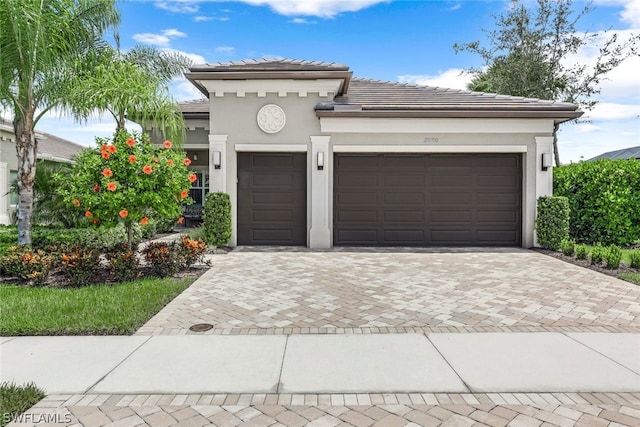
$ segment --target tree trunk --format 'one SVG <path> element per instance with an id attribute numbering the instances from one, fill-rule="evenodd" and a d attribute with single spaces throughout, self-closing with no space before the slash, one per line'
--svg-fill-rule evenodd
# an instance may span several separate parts
<path id="1" fill-rule="evenodd" d="M 555 166 L 559 166 L 561 165 L 560 160 L 557 142 L 558 141 L 557 134 L 559 128 L 559 124 L 557 122 L 555 125 L 554 123 L 553 140 L 553 148 L 554 154 Z"/>
<path id="2" fill-rule="evenodd" d="M 34 193 L 33 189 L 35 180 L 36 164 L 37 143 L 33 126 L 34 109 L 29 109 L 24 117 L 19 117 L 17 114 L 14 120 L 14 129 L 16 136 L 16 145 L 18 160 L 18 176 L 17 180 L 19 196 L 18 211 L 18 244 L 31 245 L 32 241 L 32 223 L 34 199 Z"/>

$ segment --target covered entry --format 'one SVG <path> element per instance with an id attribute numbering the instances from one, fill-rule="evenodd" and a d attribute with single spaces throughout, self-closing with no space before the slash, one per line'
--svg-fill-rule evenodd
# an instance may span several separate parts
<path id="1" fill-rule="evenodd" d="M 244 153 L 240 152 L 238 158 L 238 245 L 307 245 L 306 173 L 307 153 Z"/>
<path id="2" fill-rule="evenodd" d="M 520 246 L 522 230 L 522 154 L 350 154 L 335 154 L 334 191 L 334 222 L 333 237 L 335 245 L 434 246 Z"/>

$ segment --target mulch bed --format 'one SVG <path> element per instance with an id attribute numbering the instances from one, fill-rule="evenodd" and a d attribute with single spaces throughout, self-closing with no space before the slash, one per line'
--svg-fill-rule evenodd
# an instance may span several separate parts
<path id="1" fill-rule="evenodd" d="M 623 264 L 622 263 L 618 269 L 609 269 L 601 265 L 592 265 L 589 260 L 581 260 L 577 259 L 573 256 L 564 255 L 562 252 L 558 252 L 546 249 L 537 248 L 533 248 L 533 250 L 569 263 L 602 273 L 611 276 L 616 277 L 620 274 L 625 273 L 640 273 L 639 269 L 634 269 Z"/>

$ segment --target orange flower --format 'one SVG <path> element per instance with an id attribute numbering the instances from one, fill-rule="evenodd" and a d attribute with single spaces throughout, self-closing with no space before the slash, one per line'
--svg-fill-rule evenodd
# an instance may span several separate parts
<path id="1" fill-rule="evenodd" d="M 101 152 L 106 152 L 107 150 L 107 144 L 102 144 L 100 150 L 101 148 Z"/>
<path id="2" fill-rule="evenodd" d="M 81 206 L 80 205 L 80 201 L 77 199 L 73 199 L 72 204 L 77 207 Z"/>
<path id="3" fill-rule="evenodd" d="M 174 161 L 172 159 L 168 159 L 167 162 L 170 166 L 173 166 L 174 165 Z"/>
<path id="4" fill-rule="evenodd" d="M 128 216 L 128 211 L 124 209 L 120 211 L 119 214 L 120 217 L 124 218 Z"/>
<path id="5" fill-rule="evenodd" d="M 167 140 L 163 142 L 163 146 L 168 149 L 172 147 L 172 142 Z"/>
<path id="6" fill-rule="evenodd" d="M 147 225 L 148 223 L 148 219 L 147 217 L 143 217 L 140 221 L 140 224 L 143 225 Z"/>
<path id="7" fill-rule="evenodd" d="M 116 147 L 113 145 L 109 145 L 108 144 L 107 149 L 110 153 L 115 153 L 116 151 Z"/>
<path id="8" fill-rule="evenodd" d="M 106 168 L 105 168 L 102 173 L 103 175 L 104 176 L 108 178 L 112 176 L 113 176 L 113 172 L 110 169 Z"/>
<path id="9" fill-rule="evenodd" d="M 145 165 L 142 170 L 146 174 L 151 174 L 152 172 L 152 167 L 148 165 Z"/>
<path id="10" fill-rule="evenodd" d="M 117 187 L 115 183 L 113 182 L 109 182 L 107 185 L 107 190 L 112 192 L 116 190 Z"/>
<path id="11" fill-rule="evenodd" d="M 189 158 L 185 158 L 184 160 L 184 164 L 185 166 L 189 166 L 191 164 L 191 160 Z"/>
<path id="12" fill-rule="evenodd" d="M 94 192 L 99 192 L 100 190 L 100 188 L 98 184 L 99 183 L 95 183 L 93 188 Z"/>
<path id="13" fill-rule="evenodd" d="M 108 152 L 104 151 L 101 154 L 101 156 L 105 159 L 109 159 L 110 155 Z"/>
<path id="14" fill-rule="evenodd" d="M 90 218 L 92 217 L 92 213 L 90 211 L 86 211 L 85 213 L 85 217 Z"/>
<path id="15" fill-rule="evenodd" d="M 184 221 L 184 217 L 179 217 L 181 218 L 178 218 L 177 222 L 180 224 L 182 224 Z"/>
<path id="16" fill-rule="evenodd" d="M 100 220 L 98 218 L 94 218 L 91 222 L 94 224 L 98 223 Z"/>
<path id="17" fill-rule="evenodd" d="M 136 142 L 135 139 L 131 138 L 129 138 L 126 140 L 126 144 L 131 147 L 135 146 Z"/>
<path id="18" fill-rule="evenodd" d="M 131 163 L 135 163 L 136 161 L 137 160 L 135 155 L 130 155 L 128 159 Z"/>
<path id="19" fill-rule="evenodd" d="M 184 198 L 188 197 L 189 194 L 187 190 L 182 190 L 181 195 L 182 198 Z"/>
<path id="20" fill-rule="evenodd" d="M 197 177 L 195 174 L 191 174 L 189 177 L 189 181 L 192 183 L 196 182 L 198 178 Z"/>

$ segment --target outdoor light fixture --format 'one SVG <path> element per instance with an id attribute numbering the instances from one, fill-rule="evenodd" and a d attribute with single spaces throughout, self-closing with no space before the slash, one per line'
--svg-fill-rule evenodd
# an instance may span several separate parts
<path id="1" fill-rule="evenodd" d="M 197 153 L 193 153 L 193 160 L 196 161 L 198 160 L 198 156 Z"/>
<path id="2" fill-rule="evenodd" d="M 221 167 L 221 152 L 219 151 L 214 151 L 213 154 L 213 164 L 215 169 L 220 169 Z"/>
<path id="3" fill-rule="evenodd" d="M 324 168 L 324 152 L 318 152 L 317 155 L 317 169 L 319 170 L 323 170 Z"/>
<path id="4" fill-rule="evenodd" d="M 552 157 L 552 153 L 543 153 L 542 156 L 542 171 L 545 171 L 552 167 L 553 158 Z"/>

